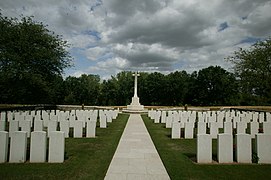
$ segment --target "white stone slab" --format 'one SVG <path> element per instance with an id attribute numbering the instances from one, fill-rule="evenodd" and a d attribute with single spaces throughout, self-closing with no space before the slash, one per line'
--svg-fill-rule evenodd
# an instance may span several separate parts
<path id="1" fill-rule="evenodd" d="M 210 135 L 208 134 L 198 134 L 197 137 L 197 162 L 200 163 L 211 163 L 212 161 L 212 139 Z"/>
<path id="2" fill-rule="evenodd" d="M 265 116 L 264 112 L 260 112 L 259 115 L 259 121 L 260 123 L 264 122 L 264 118 Z"/>
<path id="3" fill-rule="evenodd" d="M 216 122 L 210 122 L 210 134 L 213 139 L 217 139 L 218 132 L 219 128 L 218 127 L 218 123 Z"/>
<path id="4" fill-rule="evenodd" d="M 10 148 L 9 161 L 11 163 L 24 163 L 26 160 L 27 141 L 27 132 L 21 131 L 16 131 L 11 134 Z"/>
<path id="5" fill-rule="evenodd" d="M 69 136 L 70 122 L 67 120 L 63 120 L 59 122 L 60 124 L 60 131 L 64 132 L 65 136 L 65 138 L 68 138 Z"/>
<path id="6" fill-rule="evenodd" d="M 255 112 L 252 114 L 252 118 L 254 122 L 259 122 L 258 120 L 259 116 L 259 113 Z"/>
<path id="7" fill-rule="evenodd" d="M 248 134 L 236 134 L 236 154 L 235 154 L 237 162 L 240 163 L 252 163 L 252 155 L 251 136 Z"/>
<path id="8" fill-rule="evenodd" d="M 29 138 L 30 137 L 31 127 L 31 121 L 29 120 L 22 120 L 24 121 L 19 121 L 19 127 L 21 127 L 21 131 L 23 131 L 27 132 L 27 137 Z"/>
<path id="9" fill-rule="evenodd" d="M 192 122 L 187 122 L 186 124 L 185 122 L 184 133 L 184 138 L 187 139 L 193 139 L 194 137 L 194 123 Z"/>
<path id="10" fill-rule="evenodd" d="M 35 163 L 41 163 L 46 161 L 46 153 L 47 141 L 47 137 L 46 132 L 42 131 L 34 131 L 36 132 L 31 132 L 31 136 L 30 151 L 30 162 Z"/>
<path id="11" fill-rule="evenodd" d="M 99 118 L 100 122 L 100 128 L 106 128 L 107 126 L 106 116 L 104 115 L 100 115 L 100 120 Z"/>
<path id="12" fill-rule="evenodd" d="M 154 123 L 160 123 L 160 121 L 161 111 L 157 111 L 155 114 L 154 119 Z M 159 112 L 160 112 L 160 113 L 159 114 Z"/>
<path id="13" fill-rule="evenodd" d="M 197 134 L 206 134 L 206 123 L 204 122 L 198 122 L 197 125 Z"/>
<path id="14" fill-rule="evenodd" d="M 5 131 L 6 129 L 6 121 L 2 120 L 0 120 L 0 131 Z"/>
<path id="15" fill-rule="evenodd" d="M 48 129 L 47 127 L 48 137 L 49 137 L 51 132 L 56 131 L 57 131 L 57 127 L 58 123 L 57 121 L 50 121 L 52 120 L 48 121 Z"/>
<path id="16" fill-rule="evenodd" d="M 65 137 L 64 132 L 58 131 L 53 131 L 50 133 L 49 142 L 49 151 L 48 162 L 51 163 L 60 163 L 64 162 L 65 144 Z"/>
<path id="17" fill-rule="evenodd" d="M 256 148 L 257 154 L 259 158 L 258 164 L 259 163 L 270 164 L 271 162 L 271 134 L 256 134 Z"/>
<path id="18" fill-rule="evenodd" d="M 87 121 L 87 122 L 86 137 L 90 138 L 94 138 L 96 135 L 96 121 Z"/>
<path id="19" fill-rule="evenodd" d="M 174 139 L 180 139 L 181 137 L 181 131 L 180 122 L 173 122 L 172 125 L 171 134 L 171 138 Z"/>
<path id="20" fill-rule="evenodd" d="M 263 133 L 266 134 L 271 134 L 271 122 L 263 122 Z"/>
<path id="21" fill-rule="evenodd" d="M 19 130 L 19 121 L 15 120 L 11 120 L 9 123 L 9 135 L 11 138 L 11 134 L 14 132 Z"/>
<path id="22" fill-rule="evenodd" d="M 233 127 L 232 126 L 232 122 L 224 122 L 224 133 L 227 134 L 231 134 L 232 136 L 232 131 Z"/>
<path id="23" fill-rule="evenodd" d="M 259 129 L 259 123 L 257 122 L 250 122 L 250 132 L 251 138 L 255 138 L 255 135 L 258 133 Z"/>
<path id="24" fill-rule="evenodd" d="M 166 116 L 166 128 L 171 128 L 172 126 L 172 116 L 168 116 L 167 118 Z"/>
<path id="25" fill-rule="evenodd" d="M 217 144 L 218 146 L 217 150 L 218 162 L 221 163 L 232 163 L 233 161 L 233 136 L 230 134 L 218 134 L 218 140 Z"/>
<path id="26" fill-rule="evenodd" d="M 7 113 L 7 117 L 8 121 L 10 121 L 14 120 L 14 113 L 12 111 L 8 111 Z"/>
<path id="27" fill-rule="evenodd" d="M 266 122 L 271 122 L 271 113 L 270 112 L 266 112 Z"/>
<path id="28" fill-rule="evenodd" d="M 1 114 L 1 119 L 0 120 L 2 121 L 6 121 L 6 112 L 1 112 L 0 116 Z"/>
<path id="29" fill-rule="evenodd" d="M 166 123 L 166 111 L 162 111 L 161 118 L 161 123 Z"/>
<path id="30" fill-rule="evenodd" d="M 82 138 L 83 132 L 83 126 L 84 122 L 82 121 L 75 121 L 74 124 L 73 137 L 76 138 Z"/>
<path id="31" fill-rule="evenodd" d="M 245 134 L 246 132 L 247 123 L 245 122 L 237 122 L 236 125 L 237 130 L 237 134 Z"/>
<path id="32" fill-rule="evenodd" d="M 0 163 L 2 163 L 7 162 L 8 148 L 8 141 L 9 139 L 8 132 L 4 131 L 0 131 Z"/>
<path id="33" fill-rule="evenodd" d="M 35 118 L 34 123 L 34 131 L 43 131 L 43 120 L 36 120 Z"/>

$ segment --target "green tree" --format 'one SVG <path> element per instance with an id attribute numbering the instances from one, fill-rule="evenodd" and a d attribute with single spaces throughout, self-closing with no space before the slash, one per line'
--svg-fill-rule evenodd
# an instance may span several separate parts
<path id="1" fill-rule="evenodd" d="M 210 66 L 210 67 L 203 69 L 199 71 L 195 82 L 197 84 L 193 87 L 197 89 L 194 90 L 195 95 L 193 100 L 195 105 L 233 105 L 238 104 L 239 96 L 238 84 L 235 78 L 233 73 L 228 72 L 224 69 L 218 66 Z"/>
<path id="2" fill-rule="evenodd" d="M 89 75 L 84 74 L 79 77 L 72 77 L 70 76 L 66 78 L 65 83 L 65 89 L 66 95 L 64 99 L 64 103 L 67 104 L 77 104 L 94 105 L 98 105 L 99 96 L 100 92 L 100 77 L 97 75 L 93 75 L 89 74 Z"/>
<path id="3" fill-rule="evenodd" d="M 56 93 L 54 87 L 55 82 L 58 81 L 64 69 L 70 66 L 71 57 L 69 55 L 66 49 L 68 45 L 61 37 L 48 30 L 42 23 L 36 22 L 30 17 L 22 17 L 21 20 L 14 18 L 3 17 L 0 12 L 0 94 L 0 103 L 50 103 L 54 101 Z"/>
<path id="4" fill-rule="evenodd" d="M 131 103 L 131 101 L 134 91 L 134 79 L 132 75 L 134 73 L 127 71 L 122 71 L 116 75 L 117 91 L 117 100 L 116 104 L 119 105 L 126 105 Z"/>
<path id="5" fill-rule="evenodd" d="M 255 43 L 250 49 L 241 49 L 235 52 L 234 56 L 228 57 L 228 59 L 235 65 L 234 69 L 237 76 L 240 80 L 241 90 L 243 99 L 242 100 L 242 104 L 253 105 L 271 105 L 271 38 Z"/>
<path id="6" fill-rule="evenodd" d="M 166 79 L 164 74 L 156 72 L 152 73 L 151 73 L 144 79 L 143 83 L 139 82 L 141 83 L 140 86 L 142 85 L 145 87 L 143 91 L 140 92 L 140 100 L 142 104 L 147 105 L 165 105 L 166 100 L 167 102 L 168 95 L 165 90 L 166 88 Z"/>
<path id="7" fill-rule="evenodd" d="M 189 75 L 188 75 L 186 71 L 176 71 L 172 73 L 171 72 L 168 76 L 167 74 L 167 86 L 168 86 L 167 90 L 167 94 L 170 94 L 167 99 L 168 100 L 167 104 L 176 106 L 177 105 L 184 105 L 185 101 L 185 98 L 188 92 Z"/>

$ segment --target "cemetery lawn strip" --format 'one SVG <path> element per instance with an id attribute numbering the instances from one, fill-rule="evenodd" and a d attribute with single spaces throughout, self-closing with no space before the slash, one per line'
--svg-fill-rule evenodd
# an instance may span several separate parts
<path id="1" fill-rule="evenodd" d="M 64 163 L 57 164 L 47 163 L 30 163 L 27 161 L 26 163 L 18 164 L 6 163 L 0 164 L 0 179 L 96 179 L 104 179 L 106 173 L 114 154 L 128 119 L 129 115 L 123 114 L 119 114 L 118 118 L 111 123 L 108 123 L 108 128 L 102 129 L 97 126 L 96 131 L 96 138 L 69 138 L 65 140 L 65 153 L 66 159 Z"/>
<path id="2" fill-rule="evenodd" d="M 247 179 L 271 179 L 271 165 L 247 164 L 218 164 L 216 161 L 216 153 L 217 149 L 216 144 L 216 140 L 213 140 L 213 159 L 215 162 L 211 164 L 196 164 L 196 139 L 171 139 L 171 129 L 166 129 L 164 124 L 156 124 L 146 115 L 142 115 L 143 120 L 159 154 L 169 175 L 172 180 L 187 179 Z"/>

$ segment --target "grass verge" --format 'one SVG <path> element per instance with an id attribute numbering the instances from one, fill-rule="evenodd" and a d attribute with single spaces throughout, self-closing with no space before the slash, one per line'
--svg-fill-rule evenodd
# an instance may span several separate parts
<path id="1" fill-rule="evenodd" d="M 64 163 L 59 164 L 39 163 L 35 164 L 27 162 L 22 164 L 16 164 L 8 163 L 0 164 L 0 179 L 68 179 L 104 179 L 106 173 L 114 154 L 123 131 L 127 122 L 129 115 L 120 114 L 116 120 L 109 124 L 108 128 L 104 129 L 98 128 L 96 130 L 96 138 L 69 138 L 65 140 L 65 150 L 67 158 Z"/>
<path id="2" fill-rule="evenodd" d="M 189 140 L 189 139 L 170 139 L 171 130 L 165 128 L 165 125 L 161 124 L 154 124 L 152 120 L 145 115 L 141 115 L 160 156 L 166 168 L 169 175 L 172 180 L 187 179 L 241 179 L 247 180 L 250 179 L 271 179 L 271 165 L 247 164 L 219 164 L 215 163 L 209 164 L 198 164 L 192 161 L 196 159 L 196 139 Z M 213 159 L 217 158 L 216 157 L 216 141 L 213 141 Z"/>

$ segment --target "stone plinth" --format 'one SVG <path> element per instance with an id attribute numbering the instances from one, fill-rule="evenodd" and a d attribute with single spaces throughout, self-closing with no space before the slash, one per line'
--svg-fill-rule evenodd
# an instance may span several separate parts
<path id="1" fill-rule="evenodd" d="M 132 101 L 130 105 L 127 105 L 127 110 L 144 110 L 144 106 L 142 105 L 140 105 L 139 100 L 139 98 L 137 97 L 132 97 Z"/>

